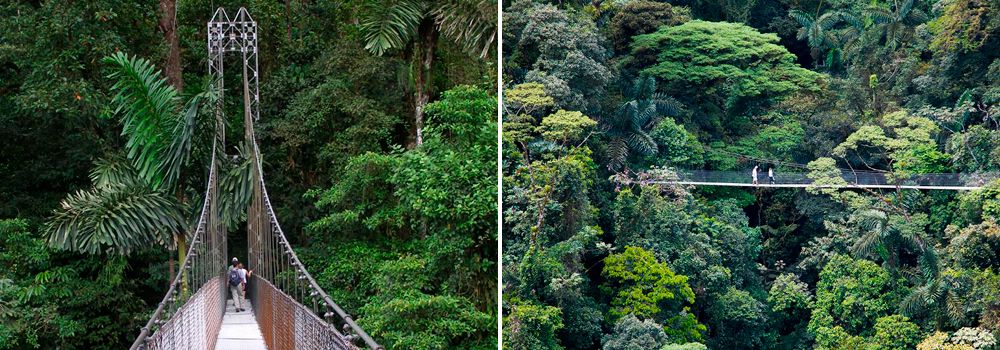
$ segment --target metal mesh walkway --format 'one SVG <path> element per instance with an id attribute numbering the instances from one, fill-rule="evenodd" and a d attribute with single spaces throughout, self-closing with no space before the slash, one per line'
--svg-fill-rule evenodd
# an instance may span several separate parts
<path id="1" fill-rule="evenodd" d="M 360 348 L 384 349 L 357 325 L 349 314 L 339 307 L 318 284 L 298 258 L 280 227 L 268 196 L 261 167 L 262 162 L 253 125 L 259 116 L 257 53 L 257 26 L 244 7 L 232 18 L 220 7 L 207 26 L 208 38 L 209 70 L 214 79 L 213 88 L 221 94 L 225 53 L 235 53 L 241 55 L 244 108 L 245 141 L 251 148 L 252 196 L 247 214 L 248 256 L 247 268 L 254 271 L 247 285 L 248 311 L 238 313 L 231 307 L 227 310 L 227 253 L 225 225 L 219 220 L 220 207 L 218 193 L 218 161 L 225 159 L 225 123 L 221 96 L 215 107 L 216 135 L 212 150 L 208 181 L 201 212 L 190 239 L 191 243 L 179 270 L 172 280 L 170 287 L 130 349 L 326 349 L 351 350 Z"/>
<path id="2" fill-rule="evenodd" d="M 237 312 L 231 302 L 227 304 L 226 312 L 223 318 L 221 328 L 215 342 L 215 350 L 266 350 L 267 348 L 252 309 L 252 305 L 244 305 L 247 311 Z"/>

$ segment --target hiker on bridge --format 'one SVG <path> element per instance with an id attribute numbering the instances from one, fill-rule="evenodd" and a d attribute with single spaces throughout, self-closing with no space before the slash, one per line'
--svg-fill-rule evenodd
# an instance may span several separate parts
<path id="1" fill-rule="evenodd" d="M 753 169 L 752 170 L 752 184 L 754 185 L 758 185 L 758 166 L 755 165 Z"/>
<path id="2" fill-rule="evenodd" d="M 243 281 L 241 285 L 241 288 L 244 300 L 245 300 L 248 283 L 248 278 L 252 276 L 252 270 L 247 270 L 243 263 L 238 263 L 237 270 L 241 275 L 243 277 Z"/>
<path id="3" fill-rule="evenodd" d="M 233 257 L 231 261 L 231 265 L 228 272 L 228 285 L 230 293 L 233 299 L 235 311 L 240 312 L 245 311 L 243 305 L 245 301 L 243 291 L 242 289 L 246 281 L 246 269 L 241 269 L 239 261 L 236 257 Z"/>
<path id="4" fill-rule="evenodd" d="M 773 185 L 774 183 L 775 185 L 773 165 L 772 167 L 769 167 L 768 172 L 769 183 Z"/>

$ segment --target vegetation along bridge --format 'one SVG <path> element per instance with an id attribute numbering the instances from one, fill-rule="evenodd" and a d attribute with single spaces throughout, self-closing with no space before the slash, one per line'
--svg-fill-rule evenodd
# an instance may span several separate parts
<path id="1" fill-rule="evenodd" d="M 218 162 L 227 159 L 222 152 L 225 143 L 222 98 L 218 99 L 215 106 L 216 136 L 213 143 L 208 181 L 201 212 L 182 266 L 174 277 L 166 294 L 130 349 L 221 349 L 225 348 L 312 349 L 383 349 L 353 321 L 352 317 L 339 307 L 316 282 L 299 260 L 282 231 L 270 202 L 261 170 L 261 160 L 253 125 L 259 115 L 256 23 L 242 7 L 233 19 L 220 7 L 208 24 L 209 70 L 215 81 L 213 90 L 222 93 L 223 57 L 226 53 L 236 53 L 242 57 L 245 133 L 246 141 L 250 148 L 252 189 L 247 215 L 248 265 L 255 272 L 248 282 L 247 292 L 252 311 L 234 314 L 232 307 L 227 316 L 227 252 L 225 227 L 220 219 L 220 202 L 218 194 Z"/>

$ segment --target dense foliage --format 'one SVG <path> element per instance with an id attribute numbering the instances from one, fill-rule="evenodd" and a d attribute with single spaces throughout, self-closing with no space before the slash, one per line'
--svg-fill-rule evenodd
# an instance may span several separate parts
<path id="1" fill-rule="evenodd" d="M 695 187 L 645 181 L 672 178 L 678 170 L 743 171 L 748 181 L 752 167 L 808 176 L 815 184 L 846 185 L 838 169 L 859 169 L 899 177 L 937 173 L 988 174 L 1000 171 L 1000 78 L 1000 2 L 975 0 L 775 1 L 558 1 L 516 0 L 504 5 L 503 110 L 503 348 L 507 349 L 996 349 L 1000 334 L 998 196 L 999 181 L 971 191 Z"/>
<path id="2" fill-rule="evenodd" d="M 0 150 L 0 349 L 119 349 L 129 346 L 167 289 L 169 272 L 183 254 L 187 233 L 200 206 L 214 130 L 214 116 L 208 108 L 219 93 L 208 89 L 204 25 L 219 5 L 231 10 L 245 5 L 259 25 L 262 116 L 256 125 L 271 202 L 289 239 L 323 288 L 383 345 L 390 349 L 490 348 L 496 346 L 496 106 L 496 1 L 468 0 L 434 2 L 365 0 L 334 2 L 310 1 L 98 1 L 7 1 L 0 6 Z M 230 254 L 244 258 L 246 237 L 241 222 L 245 213 L 247 148 L 243 141 L 242 93 L 225 92 L 226 153 L 232 160 L 222 170 L 224 219 L 230 226 Z M 238 76 L 230 76 L 224 86 L 239 87 Z"/>

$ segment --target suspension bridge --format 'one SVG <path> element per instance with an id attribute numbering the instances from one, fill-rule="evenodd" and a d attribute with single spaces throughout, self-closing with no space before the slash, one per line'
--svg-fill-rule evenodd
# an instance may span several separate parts
<path id="1" fill-rule="evenodd" d="M 736 158 L 741 162 L 765 166 L 759 167 L 756 181 L 751 170 L 739 171 L 671 169 L 665 173 L 655 172 L 640 172 L 635 180 L 625 177 L 619 180 L 625 183 L 658 184 L 668 184 L 698 186 L 779 188 L 794 188 L 895 189 L 967 191 L 979 189 L 1000 178 L 1000 173 L 994 172 L 904 174 L 881 170 L 848 169 L 838 168 L 839 176 L 828 174 L 829 178 L 817 183 L 807 175 L 808 165 L 785 161 L 761 158 L 707 146 L 703 146 L 705 151 L 723 154 Z M 781 167 L 775 171 L 773 178 L 767 175 L 770 167 Z"/>
<path id="2" fill-rule="evenodd" d="M 261 159 L 253 124 L 259 117 L 259 81 L 257 59 L 257 25 L 244 7 L 231 19 L 223 8 L 219 8 L 207 24 L 209 67 L 217 91 L 222 92 L 223 59 L 228 52 L 241 56 L 246 141 L 251 149 L 252 195 L 247 213 L 248 265 L 255 272 L 248 278 L 247 297 L 250 306 L 238 313 L 227 301 L 227 232 L 220 218 L 220 202 L 218 194 L 218 163 L 224 161 L 225 129 L 222 98 L 214 106 L 216 121 L 216 136 L 213 142 L 208 180 L 200 213 L 183 263 L 173 278 L 166 294 L 132 345 L 131 349 L 384 349 L 356 324 L 352 317 L 335 303 L 305 268 L 291 247 L 279 224 L 270 202 L 261 168 Z"/>
<path id="3" fill-rule="evenodd" d="M 962 191 L 977 190 L 1000 178 L 1000 173 L 994 172 L 905 174 L 879 170 L 850 169 L 838 168 L 839 177 L 833 174 L 820 183 L 815 183 L 807 174 L 809 165 L 771 159 L 766 159 L 704 146 L 706 151 L 726 154 L 746 163 L 768 165 L 759 168 L 756 182 L 751 170 L 739 171 L 671 169 L 665 173 L 653 175 L 649 172 L 640 172 L 636 179 L 625 179 L 621 181 L 648 184 L 669 184 L 699 186 L 778 188 L 834 188 L 939 190 Z M 781 167 L 775 170 L 773 178 L 768 175 L 768 170 L 772 167 Z"/>
<path id="4" fill-rule="evenodd" d="M 846 169 L 839 169 L 841 181 L 834 180 L 817 184 L 803 172 L 776 172 L 772 181 L 765 170 L 760 170 L 756 184 L 750 171 L 681 170 L 663 178 L 640 180 L 638 182 L 657 184 L 671 184 L 699 186 L 782 188 L 805 188 L 809 187 L 828 188 L 893 189 L 940 190 L 965 191 L 979 189 L 1000 176 L 994 173 L 963 174 L 959 173 L 922 174 L 904 176 L 887 172 L 861 171 Z"/>

